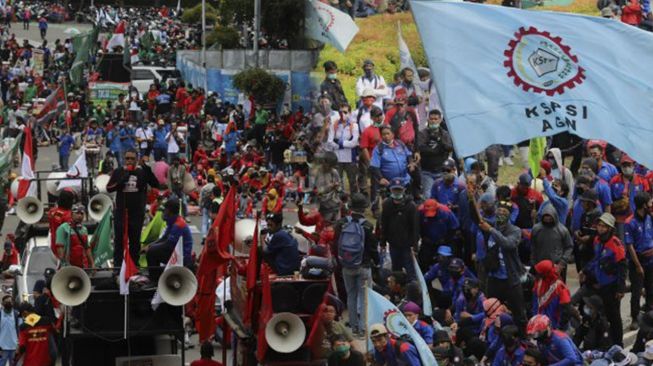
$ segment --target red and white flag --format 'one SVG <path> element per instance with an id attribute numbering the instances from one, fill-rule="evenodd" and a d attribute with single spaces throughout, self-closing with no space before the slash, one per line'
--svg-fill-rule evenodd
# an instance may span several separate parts
<path id="1" fill-rule="evenodd" d="M 139 61 L 140 63 L 139 53 L 137 48 L 132 48 L 130 52 L 130 60 L 132 65 L 137 64 Z"/>
<path id="2" fill-rule="evenodd" d="M 120 292 L 121 295 L 129 295 L 129 282 L 132 276 L 136 275 L 138 272 L 138 270 L 131 258 L 129 248 L 128 225 L 128 220 L 127 213 L 125 213 L 124 225 L 123 240 L 123 259 L 119 276 Z"/>
<path id="3" fill-rule="evenodd" d="M 47 97 L 45 102 L 41 110 L 37 116 L 37 123 L 42 125 L 49 122 L 54 119 L 57 115 L 63 111 L 65 107 L 65 98 L 66 98 L 63 87 L 59 87 Z"/>
<path id="4" fill-rule="evenodd" d="M 82 149 L 75 162 L 73 166 L 71 166 L 66 174 L 66 178 L 88 178 L 88 172 L 86 156 L 85 149 Z M 81 187 L 83 182 L 79 179 L 72 180 L 72 179 L 67 180 L 61 180 L 58 189 L 61 190 L 68 187 Z"/>
<path id="5" fill-rule="evenodd" d="M 106 48 L 108 51 L 112 51 L 114 47 L 120 46 L 125 48 L 125 35 L 126 25 L 125 21 L 119 21 L 121 22 L 117 25 L 111 38 L 107 44 Z"/>
<path id="6" fill-rule="evenodd" d="M 32 133 L 30 127 L 25 127 L 24 132 L 24 147 L 22 160 L 21 173 L 22 178 L 19 182 L 17 196 L 17 200 L 27 196 L 36 196 L 36 185 L 34 181 L 35 177 L 34 172 L 34 164 L 32 144 Z"/>

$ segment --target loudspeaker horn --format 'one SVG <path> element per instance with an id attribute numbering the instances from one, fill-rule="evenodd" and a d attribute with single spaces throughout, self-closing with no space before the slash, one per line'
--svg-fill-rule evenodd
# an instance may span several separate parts
<path id="1" fill-rule="evenodd" d="M 44 213 L 44 207 L 41 201 L 35 197 L 31 196 L 28 196 L 23 198 L 18 201 L 16 209 L 16 213 L 19 219 L 27 224 L 34 224 L 40 221 Z"/>
<path id="2" fill-rule="evenodd" d="M 194 191 L 197 187 L 196 183 L 191 174 L 189 173 L 185 173 L 183 181 L 183 192 L 187 194 L 188 194 Z"/>
<path id="3" fill-rule="evenodd" d="M 255 219 L 241 219 L 236 222 L 235 229 L 234 248 L 237 253 L 249 253 L 249 246 L 244 245 L 246 241 L 252 241 L 253 237 L 255 225 Z"/>
<path id="4" fill-rule="evenodd" d="M 179 266 L 175 266 L 165 270 L 159 279 L 157 289 L 162 299 L 171 306 L 180 306 L 186 304 L 194 298 L 198 287 L 197 280 L 194 274 L 187 268 Z"/>
<path id="5" fill-rule="evenodd" d="M 93 220 L 98 222 L 101 221 L 104 215 L 107 211 L 111 209 L 113 204 L 111 198 L 105 194 L 99 193 L 92 197 L 89 202 L 88 207 L 89 217 Z"/>
<path id="6" fill-rule="evenodd" d="M 83 269 L 73 266 L 68 266 L 59 270 L 52 278 L 51 290 L 56 299 L 63 304 L 69 306 L 76 306 L 81 304 L 87 300 L 91 292 L 91 282 L 89 277 Z"/>
<path id="7" fill-rule="evenodd" d="M 95 179 L 94 184 L 99 193 L 109 194 L 106 188 L 110 178 L 110 176 L 106 174 L 99 174 Z"/>
<path id="8" fill-rule="evenodd" d="M 271 320 L 267 323 L 265 330 L 265 338 L 271 348 L 280 353 L 292 353 L 301 347 L 304 343 L 306 335 L 306 328 L 300 317 L 295 314 L 287 312 L 275 314 Z"/>
<path id="9" fill-rule="evenodd" d="M 66 172 L 53 172 L 48 175 L 48 179 L 46 182 L 46 186 L 48 193 L 54 196 L 58 196 L 59 194 L 58 187 L 60 182 L 59 178 L 65 178 L 66 176 Z"/>

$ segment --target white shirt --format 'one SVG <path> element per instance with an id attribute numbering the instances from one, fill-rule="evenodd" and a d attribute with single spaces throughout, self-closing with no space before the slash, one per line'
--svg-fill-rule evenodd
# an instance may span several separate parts
<path id="1" fill-rule="evenodd" d="M 166 135 L 166 140 L 168 143 L 168 148 L 167 152 L 173 154 L 179 153 L 180 149 L 175 138 L 171 137 L 172 132 L 168 132 Z"/>
<path id="2" fill-rule="evenodd" d="M 370 107 L 369 111 L 365 106 L 355 110 L 350 116 L 350 122 L 358 123 L 359 127 L 359 132 L 363 131 L 368 127 L 373 124 L 370 113 L 371 109 Z M 361 115 L 359 120 L 358 116 L 359 112 Z"/>
<path id="3" fill-rule="evenodd" d="M 147 148 L 148 146 L 148 139 L 153 139 L 153 134 L 152 130 L 148 127 L 144 128 L 141 127 L 136 130 L 136 137 L 137 139 L 141 139 L 140 146 L 142 148 Z"/>
<path id="4" fill-rule="evenodd" d="M 354 162 L 353 149 L 359 145 L 359 132 L 358 125 L 354 122 L 349 121 L 342 123 L 336 122 L 331 124 L 329 128 L 329 133 L 327 142 L 327 146 L 336 154 L 339 163 L 349 163 Z M 333 140 L 337 140 L 343 145 L 343 149 Z"/>
<path id="5" fill-rule="evenodd" d="M 383 100 L 388 94 L 389 89 L 388 88 L 383 77 L 379 75 L 373 75 L 372 79 L 369 79 L 364 76 L 359 77 L 356 83 L 356 94 L 359 99 L 365 90 L 369 88 L 374 90 L 376 95 L 376 100 L 374 104 L 383 109 Z"/>

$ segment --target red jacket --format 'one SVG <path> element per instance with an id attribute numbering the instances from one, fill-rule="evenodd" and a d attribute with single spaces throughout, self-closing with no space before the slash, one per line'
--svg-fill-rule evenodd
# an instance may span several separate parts
<path id="1" fill-rule="evenodd" d="M 631 0 L 628 4 L 623 7 L 621 21 L 627 24 L 636 26 L 640 24 L 642 20 L 642 10 L 640 4 L 638 0 Z"/>

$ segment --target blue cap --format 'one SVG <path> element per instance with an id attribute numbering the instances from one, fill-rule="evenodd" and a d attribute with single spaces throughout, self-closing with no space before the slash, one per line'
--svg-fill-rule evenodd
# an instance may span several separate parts
<path id="1" fill-rule="evenodd" d="M 442 245 L 438 249 L 438 254 L 442 256 L 451 256 L 453 255 L 451 247 Z"/>
<path id="2" fill-rule="evenodd" d="M 394 179 L 390 182 L 390 189 L 400 188 L 405 189 L 405 187 L 402 180 L 398 178 Z"/>

